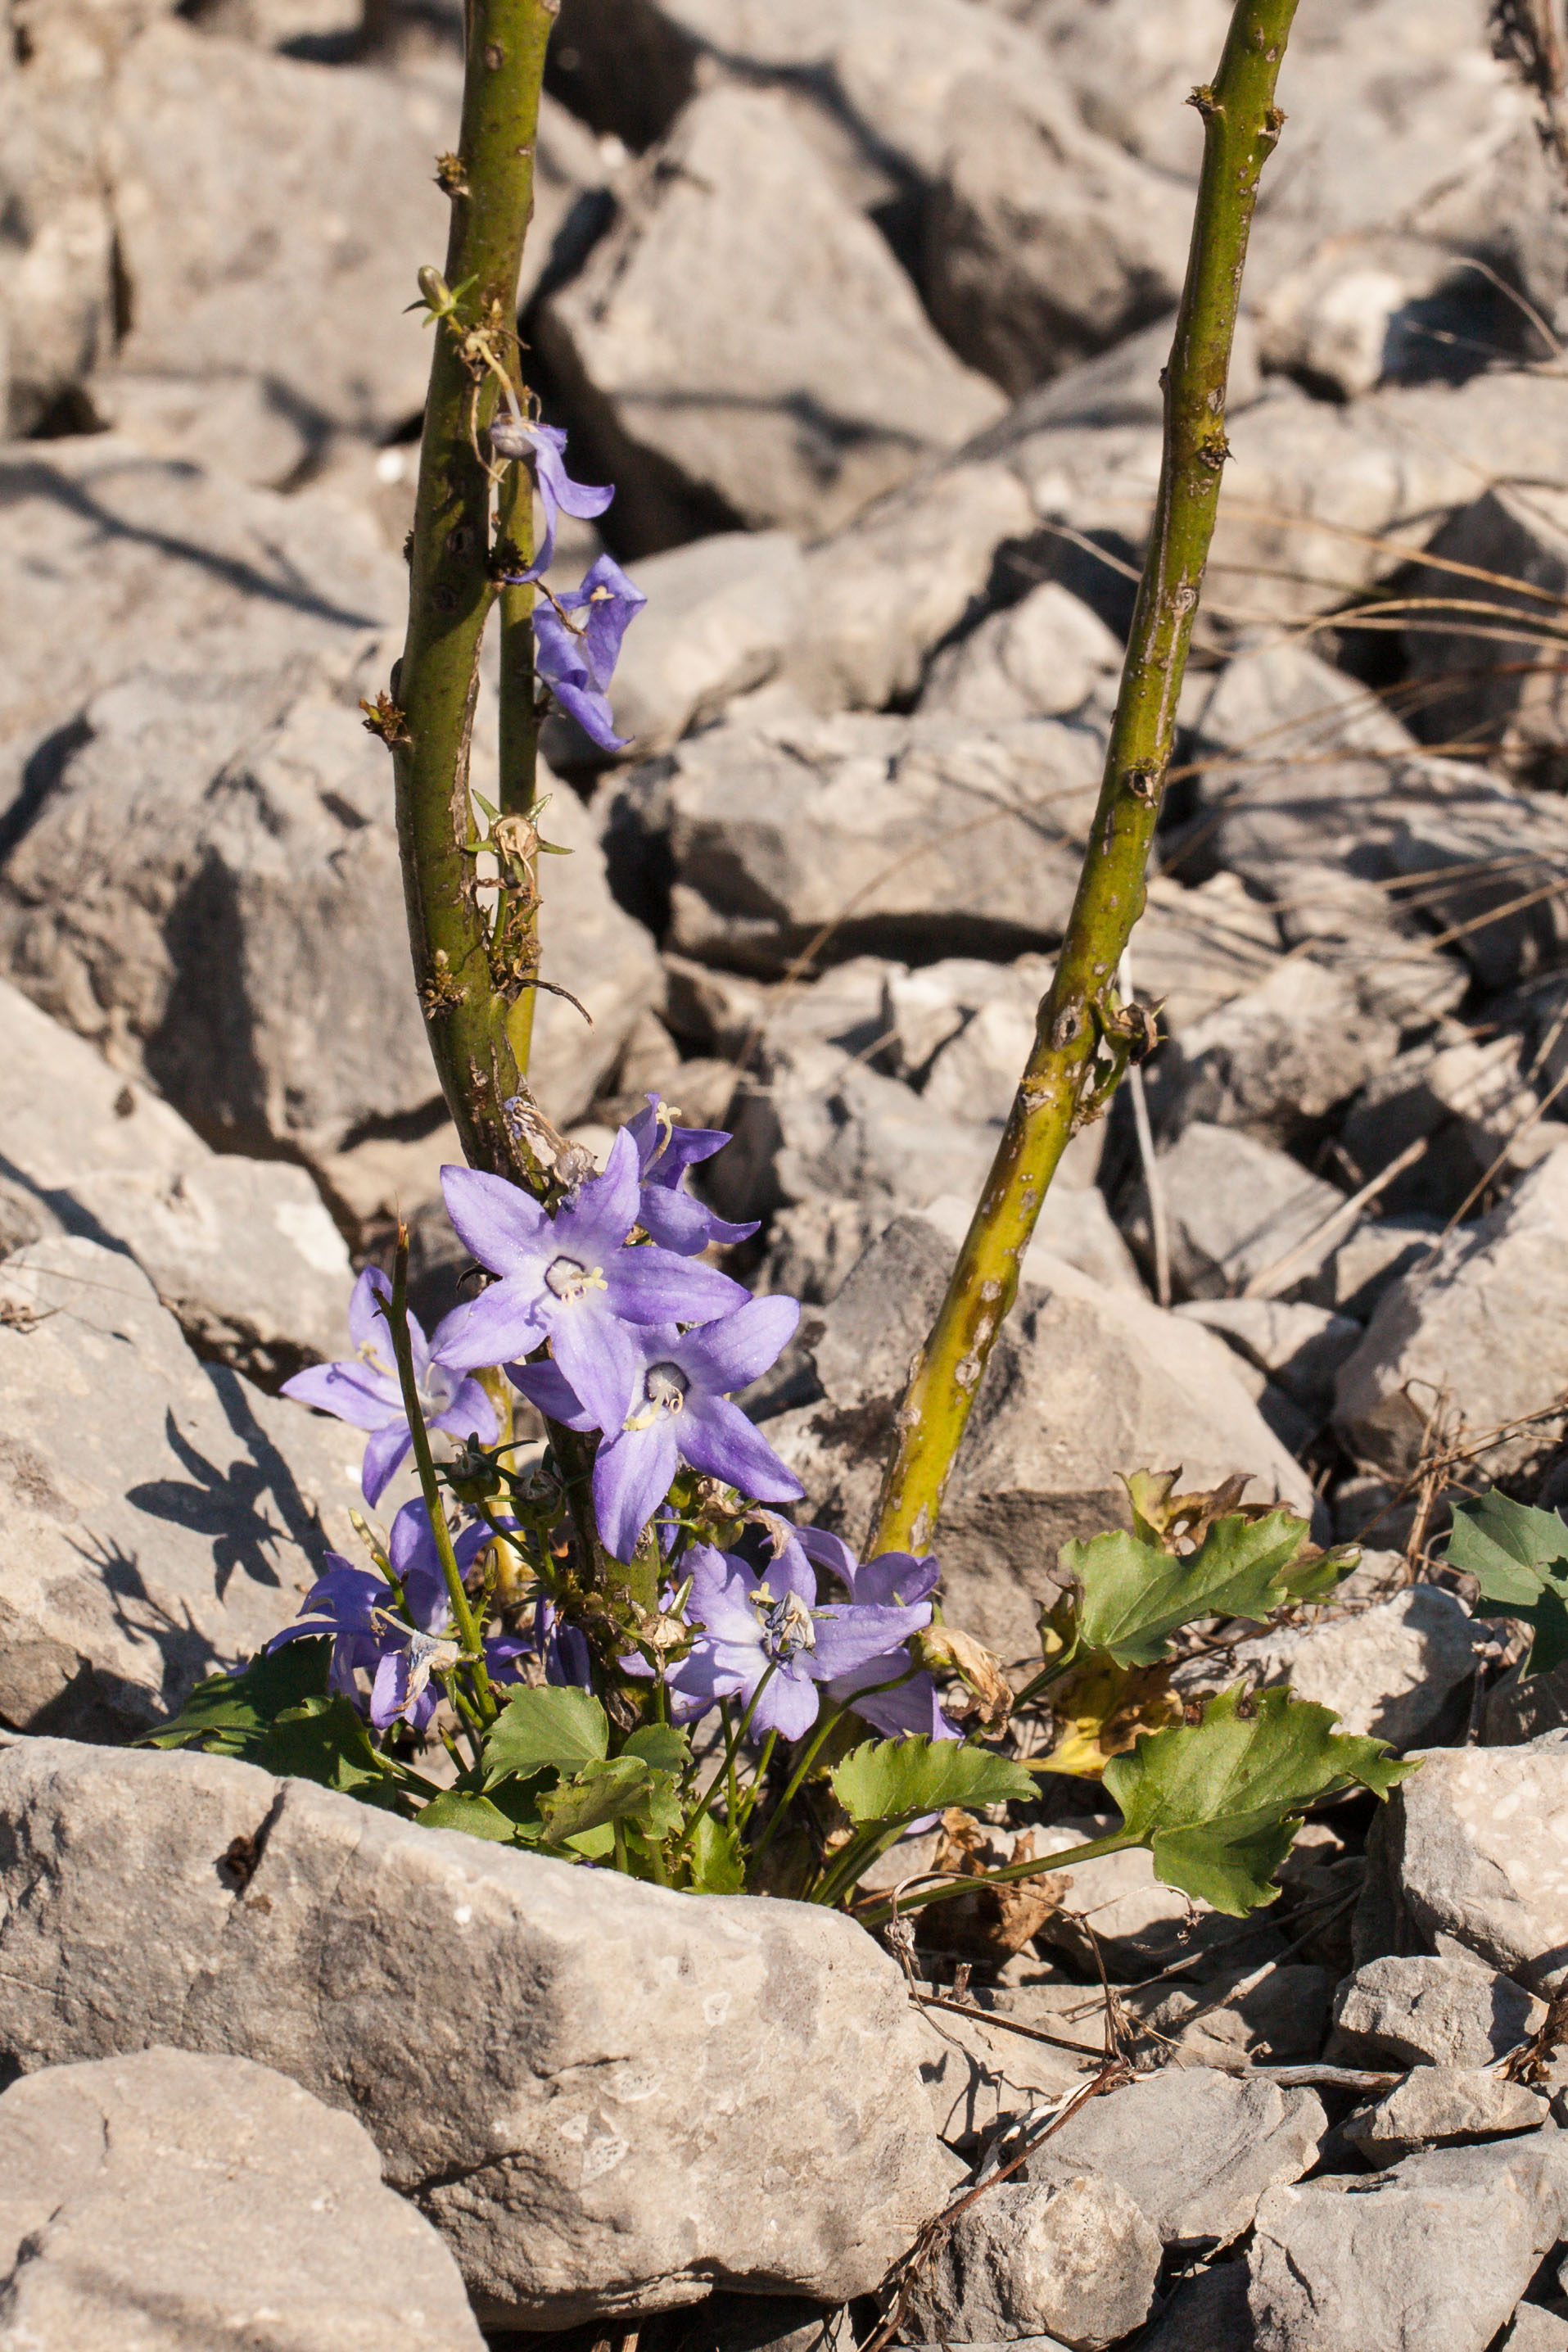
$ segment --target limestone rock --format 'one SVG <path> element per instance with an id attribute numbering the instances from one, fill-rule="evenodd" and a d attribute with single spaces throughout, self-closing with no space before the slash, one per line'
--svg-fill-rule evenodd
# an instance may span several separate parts
<path id="1" fill-rule="evenodd" d="M 1259 2352 L 1291 2352 L 1306 2342 L 1317 2352 L 1361 2352 L 1371 2343 L 1393 2352 L 1484 2352 L 1517 2305 L 1542 2253 L 1552 2246 L 1568 2219 L 1568 2163 L 1555 2133 L 1517 2143 L 1419 2154 L 1366 2181 L 1322 2180 L 1269 2190 L 1258 2209 L 1249 2293 Z"/>
<path id="2" fill-rule="evenodd" d="M 1370 1466 L 1403 1475 L 1417 1458 L 1430 1400 L 1447 1391 L 1471 1429 L 1484 1430 L 1547 1404 L 1568 1381 L 1568 1280 L 1559 1238 L 1568 1228 L 1568 1149 L 1558 1147 L 1478 1224 L 1454 1233 L 1425 1271 L 1412 1271 L 1383 1295 L 1363 1343 L 1337 1374 L 1335 1423 L 1350 1449 Z M 1541 1442 L 1532 1431 L 1488 1454 L 1489 1474 L 1499 1476 Z"/>
<path id="3" fill-rule="evenodd" d="M 331 2105 L 356 2113 L 379 2147 L 385 2177 L 442 2229 L 484 2320 L 541 2326 L 695 2302 L 716 2283 L 835 2301 L 869 2291 L 945 2196 L 952 2168 L 932 2135 L 903 1975 L 852 1922 L 805 1906 L 687 1896 L 408 1823 L 315 1786 L 205 1755 L 110 1751 L 37 1739 L 0 1752 L 0 1949 L 8 1986 L 3 2042 L 23 2070 L 166 2043 L 270 2064 Z M 260 1847 L 257 1866 L 240 1887 L 222 1858 L 242 1834 Z"/>
<path id="4" fill-rule="evenodd" d="M 1005 404 L 992 385 L 960 364 L 929 325 L 907 280 L 873 227 L 851 207 L 776 94 L 719 83 L 696 97 L 620 195 L 620 216 L 576 280 L 546 301 L 535 331 L 576 424 L 580 453 L 618 485 L 617 531 L 634 552 L 651 552 L 728 521 L 783 525 L 818 536 L 994 418 Z"/>
<path id="5" fill-rule="evenodd" d="M 1273 1629 L 1238 1643 L 1233 1651 L 1177 1668 L 1174 1682 L 1186 1697 L 1196 1698 L 1240 1680 L 1250 1689 L 1289 1685 L 1296 1696 L 1333 1708 L 1346 1733 L 1374 1736 L 1403 1750 L 1437 1732 L 1476 1669 L 1480 1635 L 1461 1601 L 1441 1587 L 1422 1583 L 1375 1607 L 1354 1613 L 1327 1613 L 1315 1623 Z"/>
<path id="6" fill-rule="evenodd" d="M 829 719 L 727 721 L 675 747 L 668 771 L 641 772 L 625 787 L 664 808 L 674 875 L 669 944 L 681 953 L 771 976 L 825 935 L 838 957 L 863 950 L 925 961 L 940 955 L 1002 957 L 1053 944 L 1066 919 L 1102 759 L 1098 734 L 1055 720 L 1024 721 L 977 732 L 949 720 L 849 714 Z"/>
<path id="7" fill-rule="evenodd" d="M 1523 490 L 1503 483 L 1457 512 L 1431 541 L 1430 554 L 1445 562 L 1471 565 L 1489 576 L 1472 583 L 1475 601 L 1491 613 L 1456 617 L 1456 628 L 1440 635 L 1411 629 L 1405 639 L 1412 674 L 1425 682 L 1419 730 L 1435 741 L 1467 736 L 1500 746 L 1513 766 L 1539 783 L 1560 781 L 1565 734 L 1563 682 L 1539 656 L 1537 634 L 1511 641 L 1499 632 L 1545 609 L 1540 595 L 1560 596 L 1568 582 L 1568 509 L 1562 492 L 1544 483 Z M 1416 571 L 1409 592 L 1417 596 L 1469 599 L 1472 588 L 1458 588 L 1453 573 L 1434 566 Z"/>
<path id="8" fill-rule="evenodd" d="M 1335 2003 L 1335 2032 L 1330 2053 L 1335 2062 L 1372 2067 L 1435 2065 L 1454 2068 L 1479 2068 L 1502 2058 L 1534 2033 L 1545 2021 L 1545 2004 L 1511 1978 L 1461 1957 L 1389 1956 L 1364 1962 L 1341 1986 Z"/>
<path id="9" fill-rule="evenodd" d="M 246 2059 L 152 2047 L 131 2054 L 49 2068 L 12 2084 L 0 2102 L 0 2263 L 7 2277 L 3 2336 L 11 2345 L 71 2345 L 76 2352 L 184 2352 L 198 2341 L 206 2352 L 371 2352 L 411 2327 L 431 2352 L 481 2352 L 482 2339 L 453 2259 L 427 2221 L 382 2181 L 380 2157 L 363 2128 L 293 2083 Z"/>
<path id="10" fill-rule="evenodd" d="M 945 714 L 982 727 L 1001 719 L 1060 716 L 1074 711 L 1093 697 L 1113 696 L 1124 656 L 1121 646 L 1096 613 L 1055 581 L 1045 581 L 1017 604 L 989 614 L 972 633 L 942 650 L 933 662 L 919 701 L 922 712 Z"/>
<path id="11" fill-rule="evenodd" d="M 1156 1097 L 1160 1125 L 1172 1135 L 1196 1120 L 1243 1132 L 1266 1143 L 1288 1145 L 1395 1059 L 1399 1041 L 1398 1024 L 1361 1003 L 1350 981 L 1309 959 L 1281 964 L 1260 986 L 1238 995 L 1186 1028 L 1160 1066 Z"/>
<path id="12" fill-rule="evenodd" d="M 1510 1671 L 1488 1695 L 1482 1716 L 1481 1744 L 1487 1746 L 1516 1746 L 1529 1742 L 1546 1732 L 1568 1727 L 1568 1663 L 1526 1677 L 1521 1664 Z"/>
<path id="13" fill-rule="evenodd" d="M 1158 1158 L 1159 1177 L 1169 1231 L 1173 1283 L 1186 1297 L 1219 1298 L 1271 1277 L 1277 1266 L 1283 1281 L 1297 1281 L 1311 1274 L 1344 1234 L 1328 1223 L 1343 1206 L 1344 1195 L 1282 1151 L 1243 1133 L 1195 1119 Z M 1125 1230 L 1145 1254 L 1153 1243 L 1146 1186 L 1140 1181 L 1129 1208 Z"/>
<path id="14" fill-rule="evenodd" d="M 1437 2066 L 1418 2067 L 1385 2096 L 1349 2118 L 1344 2134 L 1370 2163 L 1380 2168 L 1396 2163 L 1420 2147 L 1467 2145 L 1539 2129 L 1548 2119 L 1548 2101 L 1521 2084 L 1487 2070 Z"/>
<path id="15" fill-rule="evenodd" d="M 1201 2272 L 1179 2284 L 1152 2331 L 1147 2334 L 1139 2352 L 1254 2352 L 1255 2337 L 1248 2298 L 1248 2271 L 1246 2262 L 1228 2262 Z"/>
<path id="16" fill-rule="evenodd" d="M 1507 2332 L 1500 2340 L 1500 2352 L 1568 2352 L 1568 2319 L 1536 2304 L 1522 2303 Z"/>
<path id="17" fill-rule="evenodd" d="M 1285 2089 L 1267 2081 L 1242 2081 L 1207 2068 L 1167 2065 L 1083 2106 L 1024 2168 L 1030 2180 L 1060 2179 L 1087 2167 L 1117 2183 L 1154 2225 L 1163 2242 L 1213 2240 L 1227 2243 L 1249 2229 L 1260 2197 L 1274 2185 L 1298 2179 L 1312 2166 L 1328 2125 L 1322 2104 L 1311 2090 Z"/>
<path id="18" fill-rule="evenodd" d="M 33 1230 L 16 1232 L 18 1242 L 59 1230 L 120 1244 L 138 1261 L 198 1352 L 224 1360 L 272 1386 L 304 1362 L 340 1353 L 347 1341 L 346 1305 L 352 1276 L 347 1251 L 307 1173 L 295 1166 L 214 1154 L 165 1103 L 113 1070 L 93 1049 L 0 981 L 0 1118 L 14 1209 Z"/>
<path id="19" fill-rule="evenodd" d="M 1140 2324 L 1148 2312 L 1159 2263 L 1159 2239 L 1131 2198 L 1110 2179 L 1088 2170 L 1034 2185 L 1004 2182 L 967 2210 L 948 2231 L 915 2290 L 908 2325 L 917 2342 L 989 2341 L 1049 2333 L 1078 2352 L 1101 2352 Z"/>
<path id="20" fill-rule="evenodd" d="M 431 156 L 456 142 L 458 89 L 353 65 L 327 69 L 169 22 L 155 26 L 131 49 L 117 77 L 110 145 L 116 231 L 131 323 L 116 356 L 128 369 L 193 374 L 240 368 L 268 382 L 277 401 L 314 415 L 321 438 L 332 426 L 378 440 L 422 409 L 430 358 L 418 311 L 405 316 L 418 267 L 445 248 L 447 202 L 433 183 Z M 321 155 L 333 157 L 327 201 L 319 179 Z"/>
<path id="21" fill-rule="evenodd" d="M 1325 1418 L 1332 1404 L 1334 1371 L 1359 1342 L 1363 1327 L 1350 1318 L 1305 1302 L 1286 1303 L 1274 1298 L 1195 1299 L 1176 1311 L 1219 1333 L 1241 1355 L 1270 1377 L 1307 1410 Z"/>
<path id="22" fill-rule="evenodd" d="M 136 1735 L 183 1705 L 196 1680 L 247 1657 L 290 1617 L 319 1570 L 328 1538 L 340 1548 L 351 1541 L 346 1509 L 359 1501 L 357 1435 L 264 1395 L 230 1369 L 198 1363 L 135 1261 L 83 1238 L 64 1236 L 37 1241 L 0 1264 L 0 1393 L 5 1401 L 0 1461 L 0 1722 L 99 1739 Z"/>
<path id="23" fill-rule="evenodd" d="M 307 491 L 284 499 L 204 470 L 152 458 L 132 443 L 109 435 L 15 446 L 0 453 L 0 631 L 9 650 L 0 696 L 0 855 L 8 854 L 46 803 L 68 756 L 86 740 L 82 708 L 100 690 L 141 668 L 162 668 L 230 681 L 270 671 L 297 678 L 320 677 L 350 700 L 373 688 L 364 663 L 375 631 L 399 621 L 408 591 L 400 567 L 366 521 Z M 81 628 L 79 615 L 90 601 L 95 625 Z"/>
<path id="24" fill-rule="evenodd" d="M 1305 1476 L 1267 1429 L 1238 1381 L 1223 1342 L 1061 1265 L 1039 1263 L 999 1336 L 944 1505 L 941 1544 L 950 1615 L 1009 1659 L 1033 1652 L 1038 1606 L 1055 1589 L 1051 1568 L 1061 1542 L 1125 1522 L 1125 1493 L 1117 1477 L 1129 1465 L 1182 1463 L 1188 1484 L 1209 1485 L 1244 1466 L 1268 1490 L 1310 1514 L 1312 1497 Z M 914 1350 L 928 1328 L 949 1275 L 951 1247 L 926 1221 L 901 1216 L 866 1254 L 808 1339 L 821 1398 L 768 1423 L 768 1437 L 807 1485 L 818 1517 L 859 1542 L 872 1519 L 883 1455 Z"/>
<path id="25" fill-rule="evenodd" d="M 1365 1904 L 1369 1930 L 1389 1936 L 1383 1949 L 1436 1948 L 1439 1953 L 1467 1954 L 1552 1996 L 1568 1980 L 1568 1738 L 1558 1730 L 1519 1747 L 1429 1750 L 1420 1769 L 1391 1794 L 1386 1818 L 1376 1824 L 1369 1850 L 1370 1872 Z"/>

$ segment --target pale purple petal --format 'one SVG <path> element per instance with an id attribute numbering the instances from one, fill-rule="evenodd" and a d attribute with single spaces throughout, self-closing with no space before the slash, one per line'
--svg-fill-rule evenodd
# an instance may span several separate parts
<path id="1" fill-rule="evenodd" d="M 680 1452 L 695 1469 L 730 1484 L 755 1501 L 781 1502 L 798 1500 L 805 1492 L 800 1481 L 768 1445 L 740 1409 L 721 1397 L 700 1395 L 693 1390 L 674 1426 Z"/>
<path id="2" fill-rule="evenodd" d="M 616 1134 L 603 1171 L 582 1184 L 575 1200 L 563 1203 L 554 1218 L 554 1246 L 546 1259 L 561 1255 L 608 1269 L 606 1261 L 618 1252 L 637 1219 L 639 1187 L 636 1146 L 623 1129 Z"/>
<path id="3" fill-rule="evenodd" d="M 772 1365 L 796 1331 L 800 1313 L 800 1302 L 782 1294 L 747 1300 L 747 1304 L 685 1334 L 672 1350 L 672 1359 L 703 1389 L 724 1392 L 745 1387 Z"/>
<path id="4" fill-rule="evenodd" d="M 391 1363 L 390 1328 L 380 1305 L 383 1301 L 390 1305 L 392 1288 L 390 1279 L 379 1267 L 366 1267 L 359 1276 L 350 1297 L 348 1319 L 350 1344 L 356 1354 L 368 1348 L 374 1349 Z"/>
<path id="5" fill-rule="evenodd" d="M 366 1501 L 373 1507 L 411 1449 L 413 1441 L 407 1419 L 401 1418 L 371 1434 L 367 1441 L 361 1472 L 361 1488 Z"/>
<path id="6" fill-rule="evenodd" d="M 610 1302 L 615 1312 L 628 1321 L 643 1324 L 703 1323 L 746 1305 L 748 1296 L 742 1286 L 711 1267 L 656 1246 L 638 1246 L 620 1252 L 603 1267 Z"/>
<path id="7" fill-rule="evenodd" d="M 811 1673 L 828 1681 L 850 1673 L 871 1659 L 893 1648 L 928 1622 L 929 1607 L 904 1610 L 851 1605 L 819 1612 L 814 1618 L 815 1649 L 810 1654 Z"/>
<path id="8" fill-rule="evenodd" d="M 751 1717 L 750 1737 L 754 1741 L 774 1729 L 785 1739 L 792 1741 L 802 1738 L 816 1721 L 820 1706 L 820 1693 L 817 1684 L 806 1676 L 797 1678 L 782 1667 L 773 1675 L 760 1693 Z"/>
<path id="9" fill-rule="evenodd" d="M 571 602 L 576 610 L 586 610 L 585 656 L 590 675 L 601 690 L 609 688 L 626 629 L 648 600 L 608 553 L 601 553 L 586 573 Z"/>
<path id="10" fill-rule="evenodd" d="M 916 1557 L 903 1552 L 889 1552 L 862 1562 L 849 1580 L 852 1597 L 857 1602 L 908 1607 L 928 1601 L 940 1580 L 939 1565 L 934 1555 Z"/>
<path id="11" fill-rule="evenodd" d="M 556 1363 L 548 1360 L 530 1364 L 507 1364 L 505 1369 L 513 1384 L 538 1408 L 548 1418 L 581 1433 L 598 1427 Z"/>
<path id="12" fill-rule="evenodd" d="M 429 1426 L 461 1438 L 475 1437 L 482 1446 L 493 1446 L 500 1433 L 493 1405 L 482 1384 L 477 1380 L 464 1379 L 449 1406 L 443 1412 L 429 1416 Z"/>
<path id="13" fill-rule="evenodd" d="M 737 1223 L 724 1220 L 695 1197 L 653 1181 L 643 1186 L 639 1221 L 655 1243 L 685 1256 L 697 1255 L 711 1243 L 733 1244 L 748 1238 L 758 1230 L 758 1221 Z"/>
<path id="14" fill-rule="evenodd" d="M 604 1293 L 574 1301 L 561 1303 L 549 1318 L 552 1353 L 594 1427 L 612 1433 L 620 1429 L 627 1416 L 641 1370 L 632 1337 L 602 1304 Z"/>
<path id="15" fill-rule="evenodd" d="M 550 1222 L 539 1204 L 520 1188 L 491 1174 L 448 1164 L 442 1169 L 442 1188 L 449 1217 L 460 1239 L 479 1263 L 498 1275 L 539 1278 L 550 1240 Z"/>
<path id="16" fill-rule="evenodd" d="M 833 1678 L 828 1686 L 831 1699 L 847 1706 L 886 1738 L 915 1733 L 937 1740 L 955 1740 L 962 1735 L 942 1711 L 936 1685 L 930 1675 L 920 1672 L 906 1681 L 898 1678 L 908 1674 L 912 1662 L 906 1650 L 901 1649 L 872 1660 L 848 1675 Z M 868 1697 L 861 1694 L 883 1683 L 894 1685 Z"/>
<path id="17" fill-rule="evenodd" d="M 674 1428 L 666 1419 L 641 1430 L 622 1430 L 600 1444 L 593 1469 L 593 1494 L 600 1535 L 614 1558 L 630 1561 L 643 1529 L 668 1490 L 680 1463 Z"/>
<path id="18" fill-rule="evenodd" d="M 298 1402 L 329 1412 L 357 1428 L 373 1431 L 404 1416 L 401 1392 L 397 1382 L 352 1359 L 336 1363 L 308 1367 L 283 1383 L 282 1393 Z"/>
<path id="19" fill-rule="evenodd" d="M 520 1279 L 500 1281 L 445 1320 L 449 1328 L 444 1340 L 444 1363 L 451 1370 L 468 1370 L 526 1356 L 546 1338 L 546 1327 L 539 1315 L 539 1300 L 549 1294 Z"/>
<path id="20" fill-rule="evenodd" d="M 370 1720 L 378 1728 L 385 1728 L 400 1717 L 407 1701 L 409 1676 L 409 1660 L 406 1649 L 398 1649 L 383 1655 L 375 1672 L 370 1703 Z"/>
<path id="21" fill-rule="evenodd" d="M 858 1565 L 854 1552 L 840 1537 L 815 1527 L 804 1526 L 794 1529 L 795 1538 L 810 1560 L 839 1577 L 853 1597 Z"/>

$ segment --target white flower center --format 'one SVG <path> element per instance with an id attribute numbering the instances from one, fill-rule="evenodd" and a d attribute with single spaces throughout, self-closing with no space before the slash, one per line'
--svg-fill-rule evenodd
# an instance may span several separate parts
<path id="1" fill-rule="evenodd" d="M 553 1260 L 545 1271 L 545 1285 L 558 1299 L 569 1304 L 580 1301 L 590 1290 L 607 1290 L 607 1284 L 600 1266 L 587 1267 L 576 1260 L 561 1255 Z"/>
<path id="2" fill-rule="evenodd" d="M 434 1417 L 445 1412 L 452 1405 L 457 1393 L 458 1382 L 444 1367 L 432 1364 L 427 1370 L 420 1398 L 429 1416 Z"/>
<path id="3" fill-rule="evenodd" d="M 683 1410 L 689 1381 L 678 1366 L 666 1360 L 649 1368 L 643 1381 L 643 1405 L 623 1423 L 627 1430 L 645 1429 L 664 1417 L 678 1415 Z"/>
<path id="4" fill-rule="evenodd" d="M 814 1626 L 809 1607 L 798 1593 L 789 1591 L 775 1604 L 765 1582 L 758 1588 L 752 1598 L 765 1633 L 765 1648 L 782 1664 L 802 1650 L 815 1650 Z"/>

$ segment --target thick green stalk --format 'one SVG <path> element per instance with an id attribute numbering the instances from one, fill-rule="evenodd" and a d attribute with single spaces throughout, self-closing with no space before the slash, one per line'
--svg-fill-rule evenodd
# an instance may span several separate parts
<path id="1" fill-rule="evenodd" d="M 466 67 L 460 150 L 438 167 L 452 206 L 444 295 L 439 287 L 413 530 L 408 634 L 380 725 L 394 750 L 400 843 L 415 975 L 440 1080 L 471 1165 L 499 1173 L 538 1179 L 502 1108 L 526 1067 L 534 990 L 521 982 L 535 933 L 529 908 L 498 936 L 479 898 L 467 779 L 481 639 L 498 587 L 492 576 L 491 479 L 481 454 L 500 387 L 497 369 L 516 373 L 515 305 L 524 236 L 532 208 L 535 142 L 546 46 L 559 0 L 468 0 Z M 507 593 L 503 614 L 502 809 L 524 814 L 533 804 L 533 662 L 520 651 L 529 598 L 527 591 Z M 527 550 L 531 507 L 523 467 L 513 467 L 504 496 L 503 527 Z"/>
<path id="2" fill-rule="evenodd" d="M 872 1550 L 928 1549 L 940 1503 L 994 1339 L 1016 1297 L 1019 1269 L 1050 1182 L 1071 1134 L 1102 1108 L 1127 1061 L 1137 1027 L 1115 994 L 1117 968 L 1145 900 L 1145 876 L 1173 743 L 1177 702 L 1214 523 L 1226 454 L 1225 394 L 1249 234 L 1261 171 L 1282 124 L 1273 93 L 1297 0 L 1238 0 L 1218 78 L 1191 99 L 1204 118 L 1205 151 L 1188 268 L 1165 388 L 1165 446 L 1155 509 L 1098 805 L 1052 986 L 1040 1005 L 1034 1048 L 935 1326 L 917 1357 L 901 1412 L 897 1449 L 886 1473 Z"/>

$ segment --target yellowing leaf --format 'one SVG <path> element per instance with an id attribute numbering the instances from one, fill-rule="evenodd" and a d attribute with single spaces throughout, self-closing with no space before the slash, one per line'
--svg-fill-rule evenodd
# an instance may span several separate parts
<path id="1" fill-rule="evenodd" d="M 1170 1690 L 1169 1666 L 1123 1666 L 1103 1652 L 1085 1657 L 1050 1689 L 1050 1701 L 1057 1733 L 1056 1742 L 1042 1764 L 1052 1772 L 1097 1779 L 1109 1759 L 1130 1748 L 1140 1732 L 1155 1730 L 1183 1720 L 1182 1706 Z"/>

